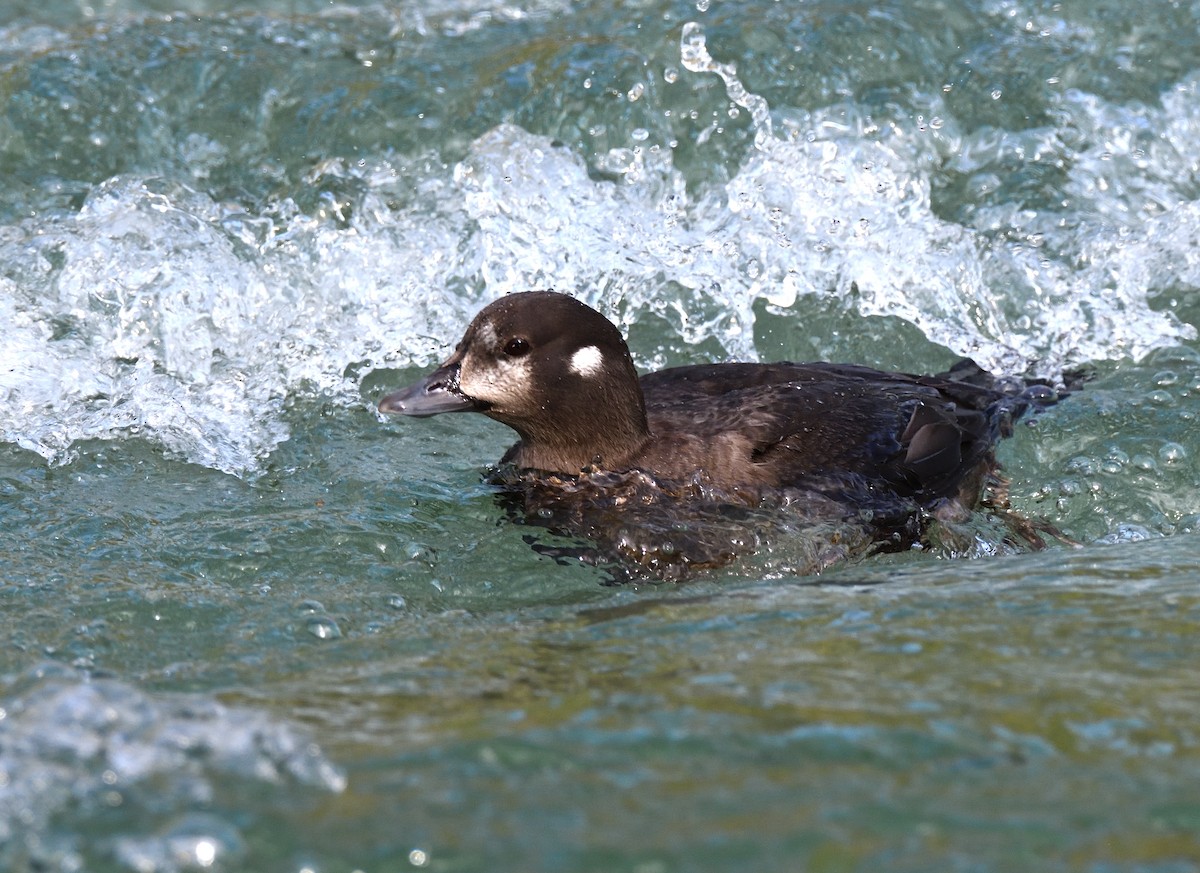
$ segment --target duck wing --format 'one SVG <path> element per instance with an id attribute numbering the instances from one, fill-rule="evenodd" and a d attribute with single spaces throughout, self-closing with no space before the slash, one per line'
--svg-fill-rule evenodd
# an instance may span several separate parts
<path id="1" fill-rule="evenodd" d="M 967 503 L 976 502 L 982 477 L 993 465 L 993 447 L 1025 405 L 1019 397 L 996 389 L 981 369 L 961 366 L 944 375 L 927 377 L 881 371 L 855 365 L 778 363 L 705 365 L 670 369 L 647 375 L 641 381 L 652 429 L 687 429 L 700 440 L 717 443 L 736 433 L 745 469 L 728 471 L 732 477 L 754 473 L 754 480 L 775 487 L 797 487 L 869 507 L 874 500 L 912 499 L 922 504 L 974 490 Z"/>

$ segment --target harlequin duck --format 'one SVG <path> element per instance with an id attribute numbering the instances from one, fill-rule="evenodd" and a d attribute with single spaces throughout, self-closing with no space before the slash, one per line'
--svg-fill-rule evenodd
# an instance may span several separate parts
<path id="1" fill-rule="evenodd" d="M 755 548 L 761 536 L 761 506 L 812 523 L 839 522 L 830 550 L 818 550 L 807 570 L 818 569 L 848 552 L 907 547 L 918 541 L 930 513 L 975 507 L 995 465 L 993 447 L 1030 403 L 1054 402 L 1049 389 L 1017 383 L 1004 388 L 968 361 L 939 376 L 915 376 L 831 363 L 733 363 L 676 367 L 638 377 L 622 334 L 602 314 L 570 296 L 549 290 L 508 295 L 486 306 L 473 321 L 451 356 L 425 379 L 381 398 L 379 411 L 418 417 L 461 411 L 478 411 L 511 427 L 519 436 L 492 478 L 518 505 L 517 516 L 598 545 L 578 553 L 603 562 L 611 558 L 661 578 L 680 578 L 696 567 L 718 565 Z M 703 531 L 706 522 L 747 517 L 753 520 L 727 544 Z"/>

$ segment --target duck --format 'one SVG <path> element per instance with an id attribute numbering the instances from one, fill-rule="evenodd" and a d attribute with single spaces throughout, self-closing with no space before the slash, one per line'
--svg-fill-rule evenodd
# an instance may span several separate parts
<path id="1" fill-rule="evenodd" d="M 549 290 L 510 293 L 483 307 L 450 356 L 425 377 L 378 400 L 380 413 L 418 418 L 454 412 L 476 412 L 509 426 L 518 436 L 490 477 L 507 496 L 510 516 L 598 546 L 573 553 L 593 563 L 614 560 L 661 579 L 682 579 L 697 569 L 723 565 L 761 545 L 761 508 L 813 525 L 841 521 L 831 549 L 820 551 L 804 570 L 818 571 L 853 551 L 908 548 L 919 542 L 930 517 L 961 516 L 985 502 L 988 484 L 1001 491 L 994 448 L 1030 406 L 1045 407 L 1059 398 L 1050 385 L 997 379 L 966 359 L 939 375 L 923 376 L 830 362 L 719 363 L 679 366 L 639 375 L 622 332 L 606 316 L 571 295 Z M 703 531 L 707 521 L 746 517 L 753 515 L 752 534 L 740 532 L 727 544 Z"/>

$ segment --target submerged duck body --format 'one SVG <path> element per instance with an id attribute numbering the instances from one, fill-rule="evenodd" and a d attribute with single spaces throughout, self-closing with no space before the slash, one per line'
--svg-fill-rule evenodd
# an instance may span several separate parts
<path id="1" fill-rule="evenodd" d="M 646 506 L 660 510 L 662 531 L 694 527 L 690 514 L 704 504 L 701 519 L 715 507 L 787 504 L 789 513 L 811 519 L 853 519 L 865 539 L 903 548 L 920 537 L 921 515 L 944 507 L 968 508 L 978 504 L 985 481 L 995 468 L 994 445 L 1029 404 L 1053 398 L 1046 390 L 1003 390 L 969 361 L 940 376 L 915 376 L 850 365 L 822 363 L 720 364 L 678 367 L 638 376 L 622 334 L 603 315 L 568 295 L 541 291 L 514 294 L 493 302 L 479 313 L 448 360 L 425 378 L 380 400 L 380 411 L 418 417 L 454 411 L 478 411 L 511 427 L 520 437 L 504 456 L 499 484 L 522 496 L 528 516 L 551 520 L 548 527 L 597 542 L 658 575 L 676 577 L 692 565 L 720 564 L 746 549 L 745 545 L 688 550 L 688 543 L 669 542 L 665 556 L 627 539 L 629 529 L 647 530 Z"/>

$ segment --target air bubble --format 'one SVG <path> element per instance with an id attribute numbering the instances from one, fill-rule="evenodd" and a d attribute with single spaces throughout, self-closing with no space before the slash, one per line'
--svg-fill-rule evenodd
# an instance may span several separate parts
<path id="1" fill-rule="evenodd" d="M 1091 476 L 1098 472 L 1098 465 L 1094 459 L 1086 456 L 1077 456 L 1070 459 L 1067 463 L 1065 468 L 1068 473 L 1078 474 L 1084 476 Z"/>
<path id="2" fill-rule="evenodd" d="M 1187 459 L 1187 451 L 1181 444 L 1174 442 L 1166 442 L 1159 448 L 1158 455 L 1161 460 L 1168 464 L 1175 464 Z"/>
<path id="3" fill-rule="evenodd" d="M 331 640 L 340 639 L 343 635 L 341 630 L 336 621 L 327 616 L 312 616 L 306 621 L 305 628 L 308 633 L 320 640 Z"/>
<path id="4" fill-rule="evenodd" d="M 1108 535 L 1099 538 L 1098 542 L 1107 544 L 1118 543 L 1140 542 L 1153 538 L 1153 533 L 1144 526 L 1132 523 L 1119 523 Z"/>
<path id="5" fill-rule="evenodd" d="M 1119 474 L 1129 463 L 1129 455 L 1119 449 L 1113 448 L 1109 452 L 1104 460 L 1101 464 L 1101 470 L 1106 473 L 1113 474 Z"/>
<path id="6" fill-rule="evenodd" d="M 426 544 L 414 541 L 409 543 L 405 546 L 404 553 L 407 561 L 421 564 L 432 567 L 437 563 L 437 553 L 433 548 Z"/>
<path id="7" fill-rule="evenodd" d="M 1132 465 L 1137 469 L 1147 473 L 1156 472 L 1159 468 L 1154 458 L 1144 454 L 1137 454 L 1132 459 Z"/>

